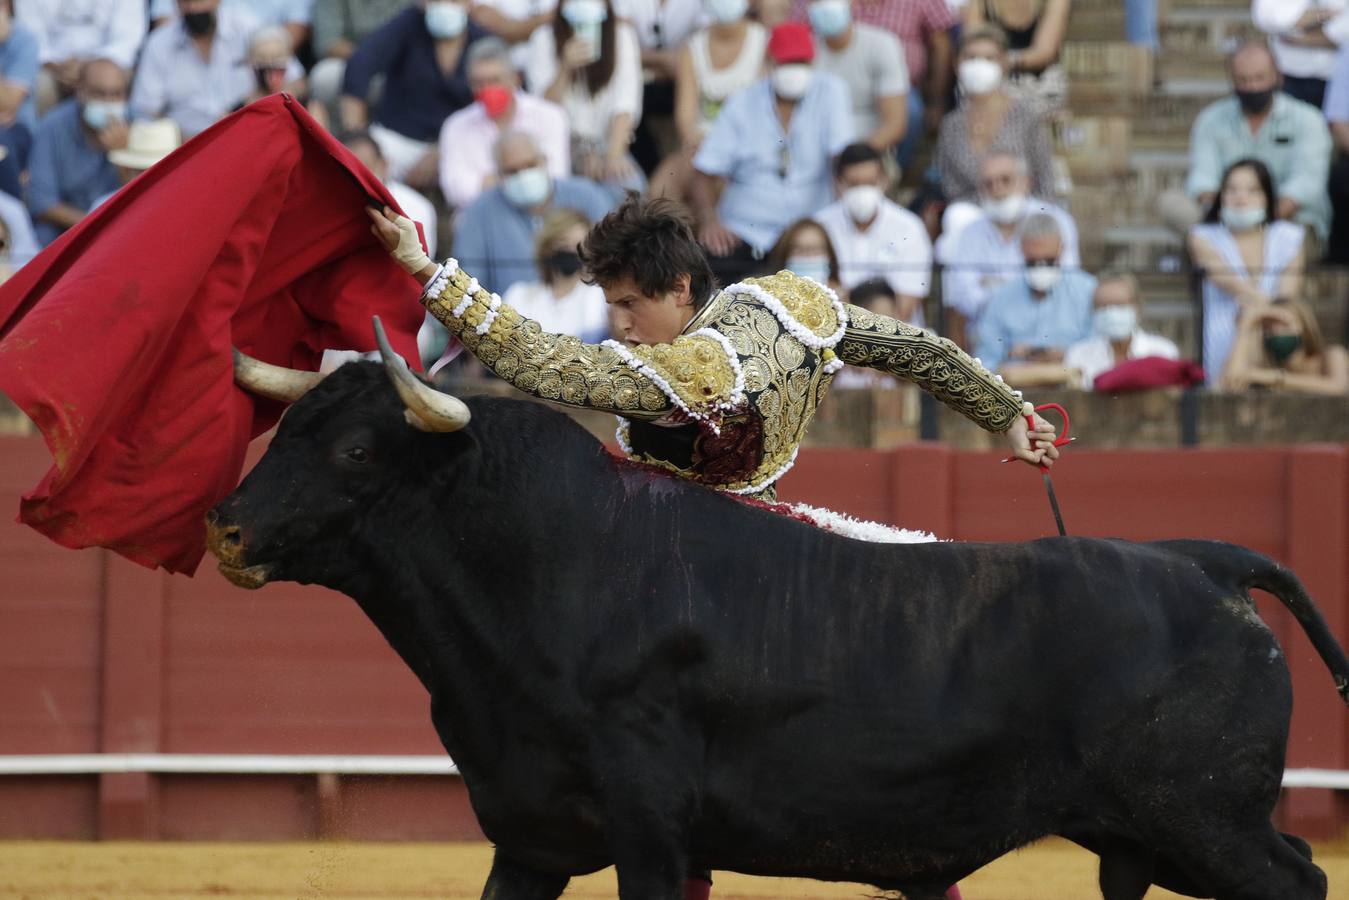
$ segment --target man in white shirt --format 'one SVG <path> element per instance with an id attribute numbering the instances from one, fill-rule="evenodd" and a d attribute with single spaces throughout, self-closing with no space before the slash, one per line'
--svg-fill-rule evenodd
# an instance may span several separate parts
<path id="1" fill-rule="evenodd" d="M 185 139 L 204 131 L 246 98 L 256 81 L 249 60 L 249 44 L 260 23 L 247 12 L 235 4 L 220 9 L 220 0 L 178 0 L 179 17 L 152 32 L 147 40 L 132 88 L 130 104 L 134 117 L 150 119 L 168 117 L 177 121 Z M 293 82 L 304 76 L 302 68 L 292 56 L 284 81 Z"/>
<path id="2" fill-rule="evenodd" d="M 855 143 L 844 148 L 835 161 L 836 186 L 840 199 L 818 212 L 814 218 L 825 228 L 839 261 L 840 281 L 848 290 L 861 282 L 881 277 L 891 285 L 897 295 L 897 318 L 923 328 L 922 301 L 929 295 L 932 269 L 932 246 L 925 227 L 917 216 L 888 199 L 884 194 L 890 186 L 879 151 L 869 143 Z"/>
<path id="3" fill-rule="evenodd" d="M 148 29 L 145 0 L 14 0 L 14 18 L 29 28 L 38 37 L 41 68 L 36 86 L 35 97 L 39 115 L 73 93 L 78 83 L 81 65 L 91 59 L 107 58 L 130 72 Z"/>
<path id="4" fill-rule="evenodd" d="M 467 49 L 467 77 L 476 101 L 448 117 L 440 131 L 439 181 L 445 198 L 455 208 L 465 208 L 485 189 L 496 184 L 496 165 L 492 150 L 502 132 L 508 130 L 520 131 L 532 135 L 546 159 L 548 172 L 555 179 L 570 175 L 570 130 L 566 115 L 559 105 L 523 92 L 507 44 L 498 37 L 479 39 Z"/>
<path id="5" fill-rule="evenodd" d="M 1319 108 L 1323 102 L 1327 82 L 1334 71 L 1336 48 L 1349 40 L 1349 0 L 1253 0 L 1251 14 L 1254 25 L 1270 37 L 1270 48 L 1279 71 L 1283 76 L 1282 90 L 1289 95 Z"/>
<path id="6" fill-rule="evenodd" d="M 1061 208 L 1030 194 L 1029 166 L 1024 158 L 1004 152 L 995 152 L 986 157 L 981 167 L 979 184 L 981 215 L 964 228 L 954 242 L 944 282 L 943 304 L 971 323 L 977 320 L 993 290 L 1008 280 L 1021 274 L 1025 263 L 1021 245 L 1021 227 L 1031 214 L 1046 213 L 1058 222 L 1062 242 L 1061 269 L 1080 269 L 1077 227 L 1071 215 Z"/>
<path id="7" fill-rule="evenodd" d="M 1180 357 L 1176 345 L 1167 338 L 1143 331 L 1138 323 L 1141 308 L 1137 281 L 1131 273 L 1123 270 L 1112 270 L 1100 274 L 1093 302 L 1092 336 L 1071 345 L 1065 353 L 1064 366 L 1069 372 L 1073 383 L 1086 390 L 1092 390 L 1097 376 L 1114 368 L 1126 360 L 1153 357 L 1175 360 Z"/>

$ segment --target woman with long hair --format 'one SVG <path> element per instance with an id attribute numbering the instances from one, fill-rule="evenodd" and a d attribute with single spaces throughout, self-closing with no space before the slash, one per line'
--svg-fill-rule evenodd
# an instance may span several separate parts
<path id="1" fill-rule="evenodd" d="M 1311 307 L 1299 300 L 1278 297 L 1267 306 L 1250 311 L 1239 319 L 1234 347 L 1224 368 L 1221 383 L 1224 390 L 1241 391 L 1252 385 L 1312 394 L 1339 396 L 1349 394 L 1349 351 L 1344 346 L 1326 343 Z"/>

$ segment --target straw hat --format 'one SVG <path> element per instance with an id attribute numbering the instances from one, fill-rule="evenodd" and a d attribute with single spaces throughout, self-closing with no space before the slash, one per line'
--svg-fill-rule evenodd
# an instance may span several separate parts
<path id="1" fill-rule="evenodd" d="M 148 169 L 178 148 L 182 142 L 180 129 L 173 120 L 165 118 L 151 121 L 135 121 L 130 124 L 127 145 L 124 149 L 109 151 L 108 158 L 113 164 L 127 168 L 141 170 Z"/>

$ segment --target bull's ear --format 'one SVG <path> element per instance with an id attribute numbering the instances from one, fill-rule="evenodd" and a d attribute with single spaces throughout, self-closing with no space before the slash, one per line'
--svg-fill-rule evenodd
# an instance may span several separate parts
<path id="1" fill-rule="evenodd" d="M 469 423 L 470 412 L 465 404 L 456 397 L 427 386 L 411 373 L 405 361 L 392 350 L 378 316 L 372 320 L 379 350 L 386 371 L 405 406 L 405 418 L 410 425 L 425 432 L 440 433 L 460 430 Z"/>
<path id="2" fill-rule="evenodd" d="M 252 393 L 284 403 L 294 403 L 325 377 L 319 373 L 292 369 L 267 363 L 249 356 L 233 347 L 234 376 L 236 383 Z"/>

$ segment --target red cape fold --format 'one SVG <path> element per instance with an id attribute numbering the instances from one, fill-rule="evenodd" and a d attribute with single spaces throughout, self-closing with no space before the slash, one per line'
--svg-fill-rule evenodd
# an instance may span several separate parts
<path id="1" fill-rule="evenodd" d="M 381 183 L 286 94 L 252 104 L 214 126 L 141 175 L 42 252 L 0 288 L 0 388 L 38 425 L 51 449 L 55 465 L 20 504 L 19 520 L 67 547 L 104 546 L 140 564 L 191 574 L 204 554 L 204 513 L 238 483 L 248 441 L 273 426 L 282 407 L 253 397 L 233 384 L 231 345 L 266 362 L 315 371 L 325 348 L 374 349 L 371 317 L 379 314 L 398 353 L 417 360 L 415 336 L 423 317 L 417 282 L 399 268 L 372 236 L 364 208 L 373 203 L 399 207 Z"/>

